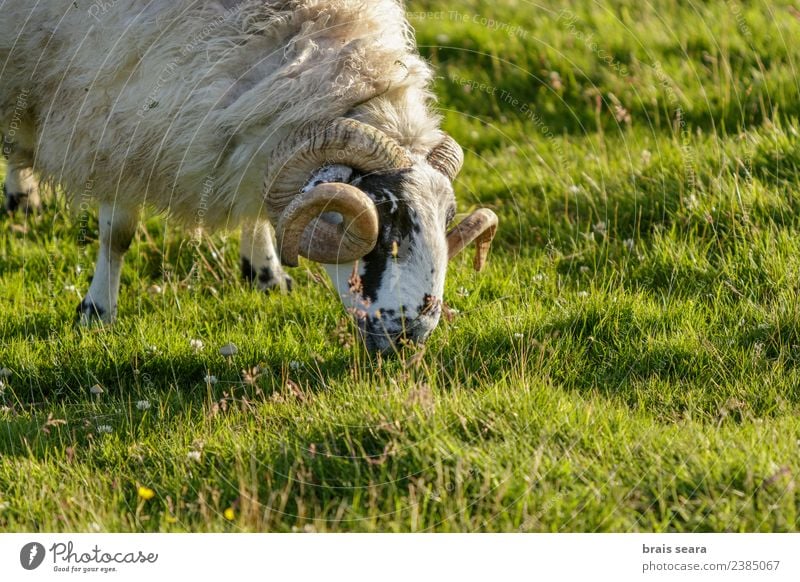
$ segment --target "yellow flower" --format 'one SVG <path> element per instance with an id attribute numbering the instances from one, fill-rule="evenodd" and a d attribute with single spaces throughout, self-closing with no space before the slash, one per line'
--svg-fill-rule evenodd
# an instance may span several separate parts
<path id="1" fill-rule="evenodd" d="M 150 488 L 143 486 L 138 486 L 138 497 L 145 501 L 152 499 L 155 495 L 155 492 Z"/>
<path id="2" fill-rule="evenodd" d="M 223 516 L 224 514 L 225 520 L 226 519 L 230 521 L 234 520 L 235 516 L 235 514 L 234 509 L 229 507 L 225 510 Z"/>

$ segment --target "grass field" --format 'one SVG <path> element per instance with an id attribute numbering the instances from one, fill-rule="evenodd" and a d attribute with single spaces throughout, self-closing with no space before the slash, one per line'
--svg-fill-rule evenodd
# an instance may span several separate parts
<path id="1" fill-rule="evenodd" d="M 564 11 L 560 2 L 418 1 L 408 6 L 422 52 L 438 67 L 437 91 L 448 129 L 469 153 L 456 187 L 462 212 L 480 204 L 493 208 L 503 220 L 486 273 L 475 275 L 466 256 L 453 262 L 445 296 L 456 317 L 440 326 L 426 349 L 378 362 L 353 346 L 353 331 L 320 268 L 307 262 L 293 272 L 297 285 L 292 296 L 264 296 L 239 282 L 236 236 L 214 235 L 196 251 L 178 226 L 154 216 L 140 229 L 125 266 L 119 323 L 107 330 L 76 329 L 73 309 L 86 289 L 96 248 L 78 244 L 81 221 L 56 200 L 25 234 L 21 217 L 0 219 L 0 375 L 0 531 L 790 531 L 800 526 L 800 305 L 800 91 L 800 14 L 793 2 L 576 0 Z M 240 350 L 228 361 L 217 350 L 232 341 Z"/>

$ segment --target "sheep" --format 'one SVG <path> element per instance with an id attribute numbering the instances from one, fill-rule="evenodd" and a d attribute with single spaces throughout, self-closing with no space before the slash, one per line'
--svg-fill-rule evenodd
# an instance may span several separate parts
<path id="1" fill-rule="evenodd" d="M 8 1 L 0 25 L 0 125 L 10 169 L 6 184 L 8 209 L 32 186 L 31 169 L 44 181 L 63 187 L 75 204 L 99 205 L 99 251 L 93 280 L 78 308 L 81 324 L 109 323 L 115 320 L 122 264 L 144 205 L 169 214 L 192 229 L 211 230 L 243 225 L 240 254 L 243 274 L 262 288 L 288 290 L 292 283 L 283 266 L 297 266 L 299 256 L 323 264 L 370 350 L 388 351 L 403 339 L 422 343 L 439 322 L 447 261 L 473 241 L 477 246 L 475 268 L 482 269 L 498 219 L 489 209 L 480 209 L 448 232 L 456 211 L 453 182 L 464 160 L 460 146 L 440 129 L 441 119 L 433 110 L 432 69 L 416 51 L 413 33 L 399 0 L 222 0 L 199 2 L 168 0 Z"/>

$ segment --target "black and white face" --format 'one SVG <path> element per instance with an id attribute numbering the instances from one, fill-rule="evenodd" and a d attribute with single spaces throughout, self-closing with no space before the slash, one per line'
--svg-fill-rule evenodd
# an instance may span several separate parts
<path id="1" fill-rule="evenodd" d="M 402 338 L 417 343 L 424 342 L 440 320 L 448 257 L 446 230 L 455 215 L 455 200 L 452 186 L 447 178 L 423 161 L 409 169 L 361 176 L 348 169 L 338 168 L 350 176 L 337 175 L 368 194 L 376 204 L 380 224 L 378 241 L 374 249 L 357 262 L 325 266 L 347 310 L 355 319 L 368 349 L 375 351 L 390 351 Z"/>

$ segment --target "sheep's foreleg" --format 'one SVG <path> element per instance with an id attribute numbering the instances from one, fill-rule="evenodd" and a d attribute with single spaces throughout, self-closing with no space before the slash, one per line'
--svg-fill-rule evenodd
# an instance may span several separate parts
<path id="1" fill-rule="evenodd" d="M 273 229 L 267 221 L 257 221 L 243 225 L 240 251 L 242 274 L 245 280 L 253 282 L 263 291 L 277 290 L 284 291 L 290 291 L 292 286 L 292 279 L 283 271 L 278 254 L 275 248 Z"/>
<path id="2" fill-rule="evenodd" d="M 88 293 L 78 307 L 81 324 L 88 325 L 96 322 L 111 323 L 116 315 L 121 271 L 125 253 L 128 249 L 134 235 L 138 221 L 138 211 L 111 203 L 104 203 L 100 205 L 99 220 L 100 247 L 94 274 Z"/>

